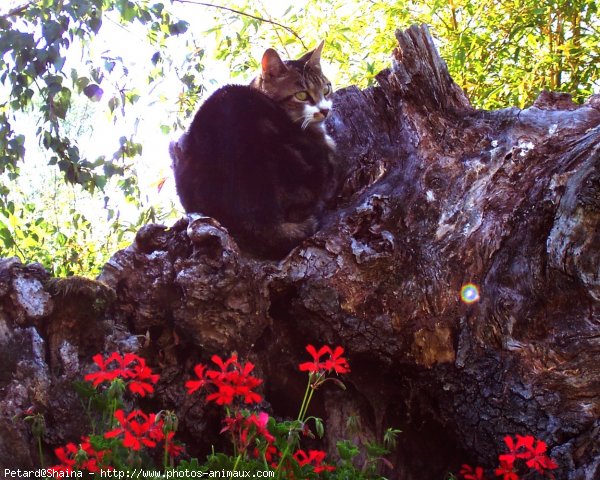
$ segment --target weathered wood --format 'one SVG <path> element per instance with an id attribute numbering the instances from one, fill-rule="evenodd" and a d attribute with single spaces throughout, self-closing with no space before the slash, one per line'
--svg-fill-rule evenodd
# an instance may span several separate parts
<path id="1" fill-rule="evenodd" d="M 385 426 L 402 428 L 394 472 L 385 472 L 389 478 L 405 480 L 439 479 L 465 462 L 494 466 L 504 434 L 531 434 L 546 441 L 560 466 L 557 479 L 600 479 L 600 96 L 591 97 L 584 105 L 574 105 L 566 94 L 543 93 L 530 109 L 475 110 L 450 77 L 425 27 L 413 27 L 397 35 L 392 67 L 378 75 L 379 86 L 361 91 L 353 87 L 336 92 L 334 112 L 328 124 L 347 178 L 336 207 L 329 212 L 324 228 L 278 264 L 241 257 L 235 243 L 212 218 L 183 219 L 169 229 L 154 225 L 141 229 L 134 245 L 114 255 L 99 278 L 115 293 L 97 315 L 98 324 L 110 330 L 103 349 L 137 343 L 163 374 L 156 398 L 161 408 L 178 408 L 185 437 L 199 450 L 216 440 L 215 414 L 186 396 L 181 386 L 197 360 L 234 351 L 256 363 L 265 379 L 265 395 L 277 415 L 294 415 L 305 379 L 295 371 L 307 343 L 344 345 L 352 366 L 346 393 L 324 389 L 313 408 L 325 418 L 330 448 L 344 433 L 344 418 L 349 412 L 360 411 L 367 436 L 380 437 Z M 11 412 L 18 412 L 29 401 L 48 411 L 51 427 L 47 442 L 69 440 L 57 424 L 55 385 L 75 377 L 82 365 L 89 364 L 90 346 L 75 334 L 47 337 L 61 317 L 56 296 L 38 300 L 45 307 L 33 313 L 20 301 L 18 281 L 31 267 L 0 265 L 0 318 L 7 333 L 3 345 L 12 345 L 27 334 L 30 344 L 49 342 L 51 354 L 39 357 L 39 381 L 27 377 L 28 390 L 17 395 L 19 367 L 0 374 L 0 406 L 13 399 Z M 470 281 L 479 287 L 481 299 L 469 305 L 460 300 L 461 287 Z M 0 419 L 0 430 L 17 429 L 21 451 L 27 450 L 26 431 L 10 426 L 5 416 Z M 72 310 L 70 329 L 89 329 L 89 318 Z M 32 395 L 41 383 L 50 400 Z M 6 450 L 0 443 L 0 464 Z"/>

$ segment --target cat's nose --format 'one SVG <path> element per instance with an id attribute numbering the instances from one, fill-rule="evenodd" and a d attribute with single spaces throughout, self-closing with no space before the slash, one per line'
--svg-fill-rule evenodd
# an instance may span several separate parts
<path id="1" fill-rule="evenodd" d="M 329 108 L 322 108 L 319 110 L 323 117 L 327 117 L 330 110 Z"/>

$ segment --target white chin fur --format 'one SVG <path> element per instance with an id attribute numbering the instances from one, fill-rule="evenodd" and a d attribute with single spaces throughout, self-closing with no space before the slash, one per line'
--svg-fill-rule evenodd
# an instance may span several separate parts
<path id="1" fill-rule="evenodd" d="M 308 104 L 304 106 L 303 114 L 304 118 L 311 118 L 315 115 L 313 114 L 319 113 L 320 109 L 316 106 L 308 105 Z"/>
<path id="2" fill-rule="evenodd" d="M 319 110 L 321 109 L 325 109 L 330 110 L 332 107 L 332 102 L 333 101 L 324 99 L 320 101 L 317 106 Z"/>
<path id="3" fill-rule="evenodd" d="M 331 109 L 331 101 L 328 100 L 324 100 L 315 106 L 311 105 L 305 105 L 303 110 L 303 114 L 301 118 L 302 122 L 302 128 L 305 129 L 310 125 L 314 125 L 316 127 L 320 127 L 325 134 L 325 127 L 324 122 L 326 117 L 320 115 L 321 109 Z"/>

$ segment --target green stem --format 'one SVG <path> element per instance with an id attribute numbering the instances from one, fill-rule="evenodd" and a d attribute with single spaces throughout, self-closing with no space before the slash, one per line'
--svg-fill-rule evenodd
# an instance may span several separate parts
<path id="1" fill-rule="evenodd" d="M 318 384 L 320 379 L 315 373 L 310 373 L 309 376 L 307 385 L 302 403 L 300 409 L 297 420 L 300 424 L 302 426 L 315 389 L 312 385 Z M 292 446 L 288 438 L 288 442 L 284 451 L 282 452 L 281 459 L 276 469 L 276 478 L 281 479 L 281 469 L 283 464 L 290 452 Z"/>
<path id="2" fill-rule="evenodd" d="M 109 421 L 109 428 L 111 431 L 114 427 L 115 419 L 114 415 L 116 410 L 117 403 L 116 399 L 112 399 L 110 404 L 110 408 L 109 412 L 110 416 Z"/>
<path id="3" fill-rule="evenodd" d="M 290 452 L 290 443 L 288 442 L 285 449 L 282 453 L 280 461 L 276 469 L 275 475 L 277 480 L 281 478 L 281 468 L 283 464 Z"/>
<path id="4" fill-rule="evenodd" d="M 92 426 L 92 435 L 95 435 L 96 431 L 96 423 L 92 415 L 91 414 L 91 410 L 92 398 L 90 397 L 87 404 L 86 411 L 88 418 L 89 419 Z"/>
<path id="5" fill-rule="evenodd" d="M 310 396 L 310 391 L 312 390 L 311 386 L 312 374 L 309 374 L 308 384 L 307 385 L 302 403 L 300 409 L 299 414 L 297 420 L 301 422 L 303 420 L 303 416 L 305 413 L 305 407 L 307 407 L 307 403 Z"/>
<path id="6" fill-rule="evenodd" d="M 168 445 L 169 443 L 168 438 L 168 434 L 165 438 L 164 453 L 163 461 L 164 467 L 164 471 L 167 472 L 168 466 Z"/>
<path id="7" fill-rule="evenodd" d="M 315 388 L 311 388 L 310 391 L 306 404 L 305 409 L 302 416 L 301 421 L 304 422 L 308 409 L 310 403 L 315 390 L 313 389 Z"/>
<path id="8" fill-rule="evenodd" d="M 38 446 L 38 451 L 40 462 L 41 468 L 44 469 L 44 461 L 42 445 L 41 440 L 41 436 L 38 436 L 37 440 Z"/>
<path id="9" fill-rule="evenodd" d="M 233 472 L 235 472 L 237 471 L 237 467 L 239 462 L 241 458 L 241 454 L 238 454 L 236 458 L 236 460 L 233 466 Z"/>

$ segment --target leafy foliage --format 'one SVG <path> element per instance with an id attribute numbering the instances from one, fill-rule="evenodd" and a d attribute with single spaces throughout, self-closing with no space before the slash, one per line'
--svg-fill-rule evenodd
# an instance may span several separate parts
<path id="1" fill-rule="evenodd" d="M 599 18 L 596 0 L 509 0 L 501 3 L 485 0 L 350 2 L 343 0 L 302 0 L 290 3 L 286 11 L 278 14 L 275 2 L 268 5 L 248 0 L 225 1 L 216 6 L 194 0 L 35 0 L 0 13 L 0 256 L 17 255 L 27 261 L 40 261 L 55 274 L 95 273 L 108 255 L 131 240 L 131 233 L 142 221 L 176 216 L 172 206 L 158 208 L 152 200 L 144 201 L 138 180 L 146 140 L 135 133 L 149 122 L 146 117 L 160 118 L 160 124 L 151 135 L 169 134 L 182 128 L 204 94 L 227 76 L 243 83 L 253 76 L 264 47 L 273 46 L 293 58 L 325 38 L 327 46 L 325 54 L 338 87 L 375 85 L 377 73 L 389 65 L 389 56 L 396 43 L 392 31 L 417 23 L 428 23 L 454 79 L 466 92 L 475 106 L 486 109 L 529 105 L 542 89 L 570 92 L 579 103 L 600 87 Z M 52 193 L 56 201 L 49 206 L 47 189 L 28 190 L 18 184 L 24 162 L 30 164 L 36 138 L 47 166 L 39 166 L 52 179 L 58 170 L 63 181 Z M 132 56 L 129 47 L 117 38 L 122 29 L 142 41 L 144 48 Z M 113 124 L 112 141 L 92 149 L 103 124 Z M 146 212 L 134 220 L 122 221 L 123 204 Z M 70 208 L 66 198 L 75 196 L 96 200 L 93 209 L 84 201 Z M 98 228 L 98 210 L 103 212 L 109 227 Z"/>

